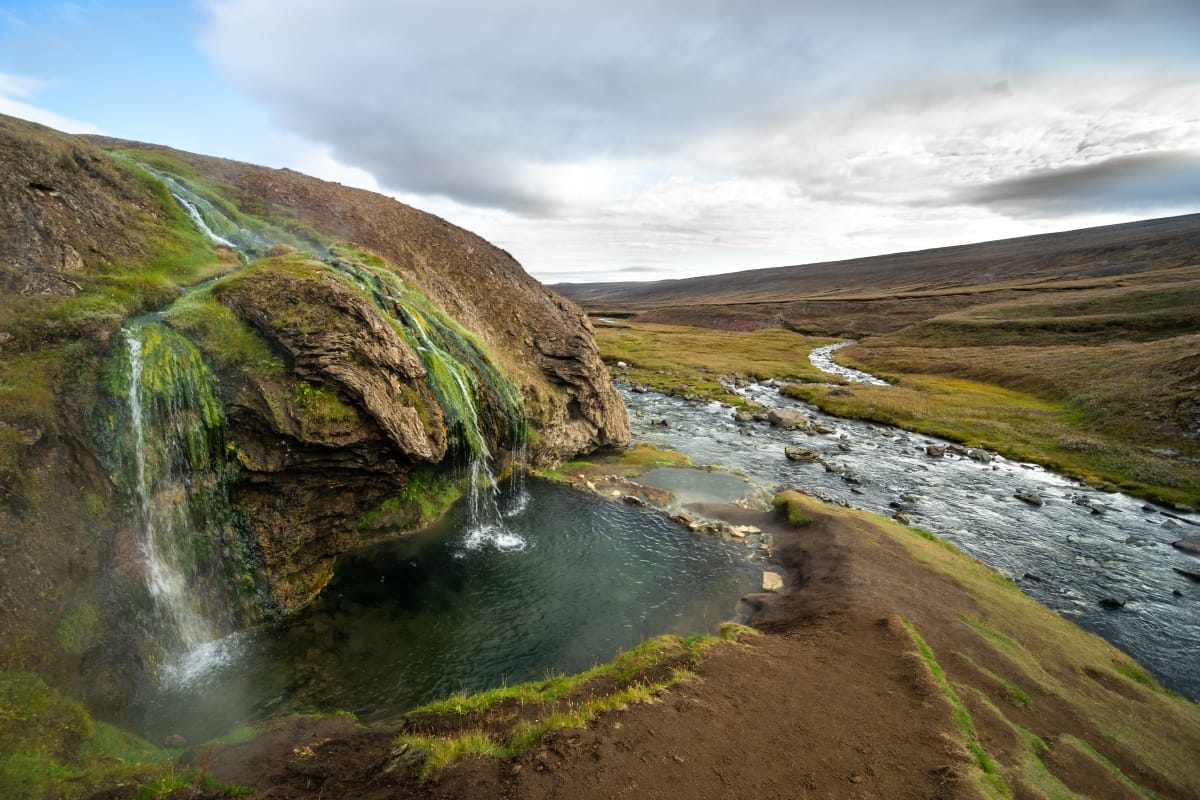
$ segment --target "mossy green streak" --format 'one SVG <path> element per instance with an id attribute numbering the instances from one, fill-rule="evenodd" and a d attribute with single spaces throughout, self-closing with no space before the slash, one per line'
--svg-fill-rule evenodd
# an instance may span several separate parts
<path id="1" fill-rule="evenodd" d="M 105 436 L 113 480 L 124 497 L 129 521 L 146 564 L 151 614 L 165 651 L 191 649 L 242 622 L 257 604 L 247 539 L 229 503 L 229 487 L 236 474 L 225 456 L 224 416 L 214 379 L 195 347 L 179 334 L 154 321 L 130 323 L 123 332 L 122 344 L 108 366 L 105 383 L 110 399 Z"/>
<path id="2" fill-rule="evenodd" d="M 395 274 L 385 269 L 372 268 L 345 258 L 347 251 L 335 250 L 332 264 L 358 290 L 369 294 L 376 306 L 392 320 L 399 335 L 420 357 L 426 370 L 427 383 L 442 409 L 455 447 L 467 459 L 492 457 L 488 443 L 490 431 L 494 441 L 505 443 L 512 449 L 518 449 L 525 442 L 525 415 L 521 394 L 500 372 L 475 336 L 461 327 L 419 293 L 405 286 Z"/>

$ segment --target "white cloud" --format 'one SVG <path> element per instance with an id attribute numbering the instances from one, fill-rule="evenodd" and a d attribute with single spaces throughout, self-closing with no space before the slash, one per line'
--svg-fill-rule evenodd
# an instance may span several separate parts
<path id="1" fill-rule="evenodd" d="M 476 230 L 511 250 L 538 275 L 627 270 L 636 275 L 743 268 L 1069 227 L 1080 209 L 1044 207 L 1039 217 L 1005 206 L 975 207 L 965 190 L 1051 170 L 1191 146 L 1200 131 L 1193 98 L 1200 96 L 1200 56 L 1189 33 L 1200 20 L 1196 3 L 965 0 L 951 9 L 938 2 L 866 2 L 844 10 L 797 0 L 764 0 L 751 6 L 726 0 L 610 0 L 606 4 L 543 0 L 415 2 L 211 0 L 203 46 L 227 77 L 266 108 L 299 140 L 316 143 L 327 170 L 356 168 L 403 198 Z M 1154 183 L 1143 181 L 1141 194 L 1138 214 L 1154 204 Z"/>
<path id="2" fill-rule="evenodd" d="M 35 77 L 0 73 L 0 113 L 40 124 L 69 133 L 101 134 L 103 130 L 88 122 L 73 119 L 39 107 L 27 101 L 35 98 L 38 93 L 51 86 L 51 83 Z"/>

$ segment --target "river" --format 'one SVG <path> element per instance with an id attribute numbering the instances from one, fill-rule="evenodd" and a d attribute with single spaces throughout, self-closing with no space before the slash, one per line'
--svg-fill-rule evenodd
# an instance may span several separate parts
<path id="1" fill-rule="evenodd" d="M 822 435 L 774 428 L 765 423 L 737 423 L 730 409 L 717 403 L 695 403 L 651 392 L 636 393 L 622 387 L 635 439 L 686 453 L 697 463 L 738 469 L 768 489 L 788 485 L 825 495 L 832 500 L 888 516 L 902 510 L 914 525 L 934 533 L 1011 578 L 1030 596 L 1134 656 L 1166 686 L 1200 702 L 1200 586 L 1171 569 L 1200 570 L 1198 559 L 1170 546 L 1184 535 L 1200 535 L 1200 515 L 1174 512 L 1122 494 L 1105 493 L 1042 468 L 1008 460 L 991 453 L 927 455 L 928 445 L 946 446 L 950 443 L 886 426 L 836 418 L 779 394 L 773 382 L 753 383 L 739 391 L 768 407 L 798 408 L 832 432 Z M 822 462 L 804 464 L 787 460 L 783 452 L 791 444 L 819 452 Z M 1014 497 L 1019 493 L 1035 493 L 1043 501 L 1040 507 Z M 1108 597 L 1126 601 L 1120 609 L 1106 609 L 1100 602 Z"/>

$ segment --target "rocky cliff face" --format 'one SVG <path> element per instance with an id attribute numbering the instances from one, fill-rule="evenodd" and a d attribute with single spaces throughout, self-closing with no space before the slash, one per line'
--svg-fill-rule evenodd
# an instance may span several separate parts
<path id="1" fill-rule="evenodd" d="M 505 363 L 506 371 L 517 378 L 531 408 L 536 408 L 540 436 L 531 448 L 531 459 L 547 464 L 586 450 L 625 443 L 629 434 L 623 406 L 614 391 L 593 344 L 593 331 L 583 310 L 531 278 L 511 255 L 474 234 L 434 216 L 373 193 L 311 178 L 287 169 L 277 170 L 109 139 L 93 139 L 108 147 L 130 147 L 181 161 L 226 191 L 238 206 L 261 214 L 287 217 L 333 241 L 351 241 L 384 257 L 403 279 L 416 285 L 437 305 L 466 328 L 480 335 Z"/>
<path id="2" fill-rule="evenodd" d="M 523 452 L 534 464 L 551 464 L 579 453 L 626 443 L 629 436 L 624 409 L 595 350 L 590 326 L 581 310 L 531 279 L 511 256 L 464 230 L 392 200 L 305 176 L 112 140 L 87 141 L 0 116 L 0 571 L 0 653 L 5 667 L 34 668 L 62 683 L 79 674 L 92 698 L 118 700 L 148 662 L 137 644 L 150 602 L 130 504 L 130 479 L 115 472 L 105 437 L 128 404 L 113 366 L 126 319 L 150 310 L 196 345 L 213 373 L 222 402 L 224 449 L 233 475 L 229 501 L 242 523 L 238 552 L 250 553 L 266 611 L 285 612 L 307 602 L 330 577 L 334 556 L 370 538 L 425 524 L 462 486 L 461 462 L 487 452 L 502 464 Z M 221 237 L 253 243 L 251 263 L 203 233 L 175 198 L 184 188 L 238 234 Z M 56 629 L 56 641 L 38 643 L 37 631 Z M 114 662 L 114 651 L 132 652 L 127 665 Z"/>

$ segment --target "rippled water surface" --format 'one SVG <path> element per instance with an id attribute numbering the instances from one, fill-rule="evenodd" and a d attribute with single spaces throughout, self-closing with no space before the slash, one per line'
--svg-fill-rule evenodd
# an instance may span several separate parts
<path id="1" fill-rule="evenodd" d="M 506 521 L 509 533 L 523 541 L 522 548 L 501 548 L 472 536 L 464 502 L 432 529 L 369 548 L 341 559 L 332 583 L 312 606 L 280 625 L 228 638 L 191 658 L 206 669 L 180 672 L 175 685 L 144 701 L 142 729 L 156 739 L 176 732 L 195 742 L 218 734 L 245 720 L 292 711 L 352 710 L 366 721 L 388 719 L 413 706 L 461 689 L 474 690 L 542 678 L 550 672 L 576 672 L 656 634 L 710 632 L 735 614 L 736 599 L 754 588 L 760 571 L 747 564 L 748 548 L 692 534 L 655 512 L 618 503 L 542 481 L 530 480 L 528 503 Z M 521 508 L 510 496 L 501 505 Z"/>
<path id="2" fill-rule="evenodd" d="M 1017 581 L 1029 595 L 1117 645 L 1146 665 L 1166 685 L 1200 702 L 1200 586 L 1172 570 L 1172 566 L 1200 572 L 1200 560 L 1170 546 L 1184 535 L 1200 535 L 1200 514 L 1176 514 L 1124 495 L 1101 492 L 1043 469 L 996 457 L 986 463 L 955 454 L 935 458 L 925 454 L 927 444 L 946 444 L 931 437 L 833 417 L 782 396 L 770 384 L 756 384 L 742 391 L 767 406 L 800 408 L 834 431 L 826 436 L 776 429 L 762 423 L 738 424 L 720 404 L 696 404 L 658 394 L 625 392 L 635 438 L 687 453 L 695 463 L 721 465 L 739 469 L 769 488 L 785 483 L 820 492 L 856 507 L 890 515 L 902 509 L 915 525 L 935 533 Z M 783 450 L 789 444 L 816 450 L 835 471 L 827 471 L 823 463 L 801 464 L 786 460 Z M 1045 503 L 1038 508 L 1014 497 L 1021 490 L 1037 493 Z M 1120 610 L 1105 610 L 1098 601 L 1109 597 L 1128 601 Z M 652 424 L 663 417 L 672 421 L 671 427 Z"/>

